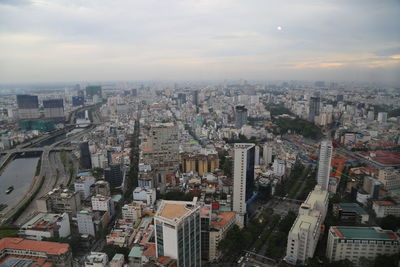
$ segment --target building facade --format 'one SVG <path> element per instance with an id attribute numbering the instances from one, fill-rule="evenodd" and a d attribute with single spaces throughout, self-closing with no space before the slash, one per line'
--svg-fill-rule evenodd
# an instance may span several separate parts
<path id="1" fill-rule="evenodd" d="M 317 184 L 321 186 L 323 190 L 328 190 L 329 183 L 329 179 L 331 168 L 331 162 L 333 149 L 332 142 L 330 141 L 322 141 L 320 147 L 319 159 L 317 177 Z"/>

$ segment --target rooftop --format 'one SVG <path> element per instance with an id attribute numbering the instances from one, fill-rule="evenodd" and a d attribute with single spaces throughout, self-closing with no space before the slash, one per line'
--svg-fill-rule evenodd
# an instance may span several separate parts
<path id="1" fill-rule="evenodd" d="M 218 219 L 216 220 L 212 220 L 211 223 L 212 226 L 218 228 L 222 228 L 230 221 L 235 218 L 236 213 L 234 212 L 228 211 L 230 212 L 222 212 L 219 214 L 218 215 Z"/>
<path id="2" fill-rule="evenodd" d="M 334 204 L 336 205 L 342 209 L 344 211 L 356 212 L 357 213 L 360 215 L 367 215 L 368 213 L 362 208 L 357 204 L 355 203 L 337 203 L 339 204 Z"/>
<path id="3" fill-rule="evenodd" d="M 142 256 L 143 252 L 141 248 L 142 247 L 136 246 L 132 248 L 129 254 L 129 258 L 140 258 Z"/>
<path id="4" fill-rule="evenodd" d="M 373 204 L 376 204 L 380 206 L 394 206 L 397 204 L 392 201 L 373 201 Z"/>
<path id="5" fill-rule="evenodd" d="M 8 249 L 23 250 L 27 250 L 43 252 L 47 254 L 54 255 L 59 255 L 67 253 L 69 249 L 69 244 L 60 243 L 54 242 L 40 241 L 28 240 L 21 238 L 4 238 L 0 240 L 0 250 Z"/>
<path id="6" fill-rule="evenodd" d="M 382 230 L 381 228 L 377 227 L 359 227 L 339 226 L 332 226 L 330 230 L 334 235 L 335 236 L 340 238 L 355 239 L 368 239 L 391 240 L 398 240 L 400 239 L 393 231 L 389 230 Z"/>
<path id="7" fill-rule="evenodd" d="M 184 201 L 169 201 L 163 200 L 157 211 L 156 216 L 162 217 L 171 220 L 176 220 L 180 219 L 184 217 L 190 213 L 197 207 L 196 202 L 197 200 L 192 202 Z"/>

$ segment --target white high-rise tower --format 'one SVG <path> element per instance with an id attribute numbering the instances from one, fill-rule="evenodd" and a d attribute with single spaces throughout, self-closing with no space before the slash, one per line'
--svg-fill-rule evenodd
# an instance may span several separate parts
<path id="1" fill-rule="evenodd" d="M 317 181 L 318 185 L 320 185 L 323 190 L 328 190 L 330 172 L 331 166 L 331 162 L 333 149 L 332 142 L 330 141 L 322 141 L 321 143 L 319 156 L 319 160 L 317 177 Z"/>
<path id="2" fill-rule="evenodd" d="M 239 227 L 243 227 L 245 224 L 247 208 L 248 201 L 252 198 L 254 189 L 254 176 L 255 154 L 255 145 L 248 143 L 236 143 L 234 147 L 234 174 L 233 197 L 233 209 L 237 214 L 236 221 Z"/>
<path id="3" fill-rule="evenodd" d="M 267 165 L 271 163 L 272 163 L 272 145 L 269 143 L 265 143 L 263 149 L 263 160 L 265 165 Z"/>

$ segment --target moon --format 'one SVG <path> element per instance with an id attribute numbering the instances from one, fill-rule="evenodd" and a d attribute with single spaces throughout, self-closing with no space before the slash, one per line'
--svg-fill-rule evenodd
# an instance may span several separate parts
<path id="1" fill-rule="evenodd" d="M 281 26 L 277 26 L 277 30 L 280 31 L 282 31 L 283 28 Z"/>

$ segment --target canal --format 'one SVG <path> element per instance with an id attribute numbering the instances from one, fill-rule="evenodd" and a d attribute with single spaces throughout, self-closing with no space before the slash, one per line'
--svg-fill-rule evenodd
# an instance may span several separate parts
<path id="1" fill-rule="evenodd" d="M 17 203 L 24 195 L 30 187 L 34 176 L 35 176 L 36 168 L 40 157 L 36 155 L 29 157 L 18 156 L 12 161 L 7 165 L 0 175 L 0 204 L 5 204 L 11 206 Z M 6 193 L 7 189 L 11 186 L 15 188 L 8 194 Z"/>

